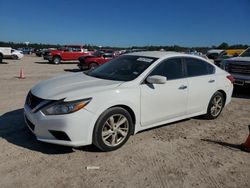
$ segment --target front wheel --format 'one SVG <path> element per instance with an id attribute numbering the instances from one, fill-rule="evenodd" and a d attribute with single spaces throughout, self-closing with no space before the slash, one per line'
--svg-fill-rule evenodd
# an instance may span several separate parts
<path id="1" fill-rule="evenodd" d="M 95 128 L 93 134 L 93 141 L 94 145 L 98 147 L 100 150 L 105 151 L 110 151 L 115 150 L 119 148 L 126 143 L 129 138 L 131 134 L 131 129 L 133 125 L 133 122 L 131 116 L 125 109 L 119 107 L 115 107 L 107 110 L 99 117 L 96 123 Z"/>
<path id="2" fill-rule="evenodd" d="M 219 116 L 222 111 L 223 107 L 224 107 L 225 99 L 222 93 L 217 91 L 212 97 L 209 103 L 207 110 L 207 114 L 204 116 L 208 119 L 215 119 Z"/>
<path id="3" fill-rule="evenodd" d="M 90 70 L 92 69 L 96 69 L 94 68 L 98 67 L 98 64 L 93 62 L 94 63 L 90 63 L 88 67 Z"/>
<path id="4" fill-rule="evenodd" d="M 61 60 L 61 58 L 57 56 L 53 58 L 53 63 L 57 65 L 58 64 L 60 64 Z"/>

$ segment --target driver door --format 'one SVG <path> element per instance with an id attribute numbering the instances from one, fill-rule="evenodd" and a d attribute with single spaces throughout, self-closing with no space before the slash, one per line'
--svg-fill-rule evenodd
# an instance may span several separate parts
<path id="1" fill-rule="evenodd" d="M 167 77 L 167 82 L 164 84 L 150 84 L 145 81 L 140 87 L 141 95 L 141 126 L 147 126 L 163 122 L 167 120 L 186 115 L 187 110 L 188 90 L 188 84 L 187 80 L 184 76 L 183 62 L 181 58 L 172 58 L 162 62 L 151 72 L 149 76 L 158 75 Z"/>

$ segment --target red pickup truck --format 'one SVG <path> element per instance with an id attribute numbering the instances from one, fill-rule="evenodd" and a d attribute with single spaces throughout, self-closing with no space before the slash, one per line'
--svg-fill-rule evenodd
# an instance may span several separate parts
<path id="1" fill-rule="evenodd" d="M 44 56 L 43 56 L 46 61 L 47 59 L 50 63 L 59 64 L 60 64 L 61 61 L 72 61 L 80 59 L 78 58 L 84 56 L 88 56 L 92 54 L 93 52 L 88 50 L 85 46 L 77 45 L 67 45 L 63 47 L 56 50 L 53 50 L 45 52 Z"/>
<path id="2" fill-rule="evenodd" d="M 92 69 L 109 61 L 118 55 L 114 52 L 116 51 L 106 50 L 99 50 L 95 52 L 90 56 L 83 56 L 78 59 L 79 61 L 78 66 L 80 70 L 88 69 Z"/>

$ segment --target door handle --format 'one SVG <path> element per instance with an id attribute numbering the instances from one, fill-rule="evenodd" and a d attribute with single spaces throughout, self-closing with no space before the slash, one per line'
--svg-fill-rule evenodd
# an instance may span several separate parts
<path id="1" fill-rule="evenodd" d="M 207 82 L 211 83 L 214 83 L 216 81 L 212 79 Z"/>
<path id="2" fill-rule="evenodd" d="M 183 85 L 178 88 L 182 90 L 187 89 L 187 87 L 188 86 Z"/>

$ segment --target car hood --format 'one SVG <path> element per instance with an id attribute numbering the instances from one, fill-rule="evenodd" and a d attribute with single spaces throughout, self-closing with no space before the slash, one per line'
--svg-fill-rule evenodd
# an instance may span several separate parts
<path id="1" fill-rule="evenodd" d="M 93 77 L 87 75 L 81 72 L 82 73 L 77 73 L 69 74 L 61 76 L 58 76 L 48 80 L 43 81 L 34 86 L 31 90 L 31 93 L 36 96 L 43 99 L 56 100 L 66 99 L 64 100 L 66 101 L 81 99 L 87 97 L 91 97 L 94 93 L 107 90 L 112 89 L 119 86 L 119 85 L 124 82 L 118 81 L 106 80 Z"/>
<path id="2" fill-rule="evenodd" d="M 250 57 L 236 57 L 228 59 L 225 61 L 234 62 L 250 62 Z"/>

